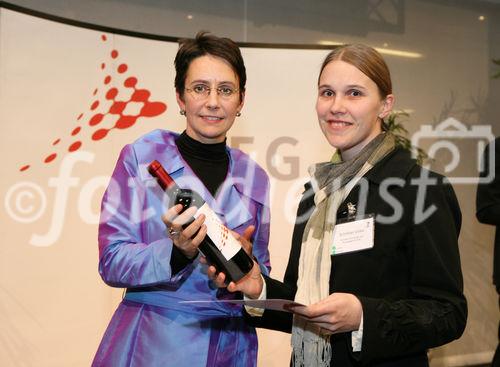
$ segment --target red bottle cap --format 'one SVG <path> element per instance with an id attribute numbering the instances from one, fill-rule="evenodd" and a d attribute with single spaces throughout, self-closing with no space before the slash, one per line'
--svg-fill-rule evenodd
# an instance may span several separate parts
<path id="1" fill-rule="evenodd" d="M 171 188 L 171 187 L 176 185 L 175 181 L 171 178 L 171 177 L 165 170 L 161 164 L 161 163 L 156 160 L 155 160 L 149 164 L 148 169 L 149 173 L 156 178 L 161 187 L 165 190 Z"/>

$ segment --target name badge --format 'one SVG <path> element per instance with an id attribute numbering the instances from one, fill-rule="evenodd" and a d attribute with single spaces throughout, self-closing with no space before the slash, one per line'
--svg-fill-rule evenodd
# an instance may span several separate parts
<path id="1" fill-rule="evenodd" d="M 331 255 L 336 255 L 369 249 L 373 248 L 374 244 L 374 217 L 370 216 L 363 219 L 336 224 L 333 233 L 333 242 L 331 248 Z"/>

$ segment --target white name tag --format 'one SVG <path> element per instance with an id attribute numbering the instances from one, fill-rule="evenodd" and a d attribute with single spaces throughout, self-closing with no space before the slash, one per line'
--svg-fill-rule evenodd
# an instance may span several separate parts
<path id="1" fill-rule="evenodd" d="M 348 222 L 337 224 L 335 225 L 333 235 L 333 241 L 331 249 L 331 255 L 338 255 L 340 254 L 369 249 L 374 246 L 374 217 L 369 217 L 369 218 Z"/>

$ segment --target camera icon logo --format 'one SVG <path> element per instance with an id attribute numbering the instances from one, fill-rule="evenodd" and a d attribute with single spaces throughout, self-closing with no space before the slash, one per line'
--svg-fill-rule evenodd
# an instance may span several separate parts
<path id="1" fill-rule="evenodd" d="M 490 125 L 477 125 L 473 126 L 469 129 L 457 119 L 450 117 L 438 124 L 434 129 L 432 125 L 422 125 L 419 131 L 414 134 L 411 139 L 411 145 L 427 150 L 428 156 L 434 160 L 440 158 L 441 153 L 445 153 L 447 164 L 444 165 L 444 175 L 448 178 L 451 183 L 466 184 L 490 183 L 494 178 L 495 173 L 494 150 L 494 144 L 495 138 Z M 485 148 L 488 143 L 491 151 L 489 165 L 487 170 L 488 175 L 484 177 L 479 177 L 479 171 L 485 171 L 484 163 L 482 157 Z M 430 145 L 428 148 L 422 147 L 428 145 L 422 142 L 429 139 Z M 429 169 L 430 163 L 427 163 L 422 166 Z M 416 158 L 416 153 L 412 152 L 413 158 Z"/>

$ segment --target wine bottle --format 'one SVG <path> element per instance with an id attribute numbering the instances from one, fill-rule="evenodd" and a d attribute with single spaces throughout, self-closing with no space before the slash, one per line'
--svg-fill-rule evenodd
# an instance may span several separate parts
<path id="1" fill-rule="evenodd" d="M 158 183 L 161 187 L 168 195 L 171 203 L 184 205 L 181 213 L 190 207 L 194 206 L 198 209 L 194 217 L 196 218 L 201 214 L 205 215 L 205 224 L 207 227 L 207 234 L 200 244 L 198 249 L 217 270 L 223 272 L 226 276 L 226 282 L 237 281 L 246 275 L 253 267 L 253 260 L 244 250 L 228 229 L 222 223 L 217 215 L 208 205 L 198 193 L 189 189 L 183 189 L 179 187 L 158 161 L 154 160 L 148 167 L 150 174 L 155 177 Z M 193 217 L 190 221 L 183 225 L 184 228 L 194 221 Z"/>

